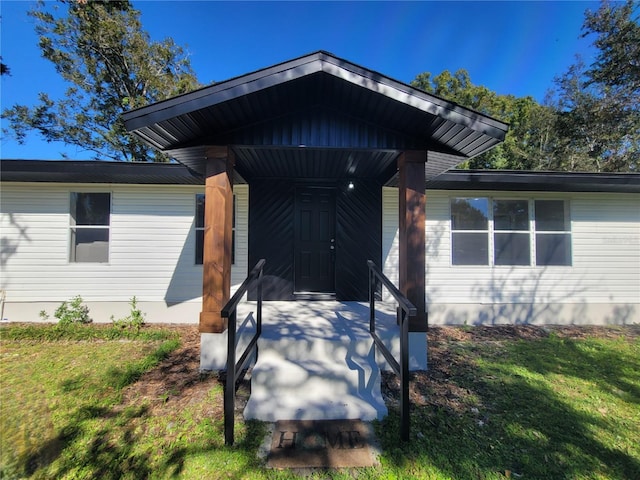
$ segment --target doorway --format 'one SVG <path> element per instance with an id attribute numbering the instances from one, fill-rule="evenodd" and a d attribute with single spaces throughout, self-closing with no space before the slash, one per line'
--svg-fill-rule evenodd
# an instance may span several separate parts
<path id="1" fill-rule="evenodd" d="M 294 236 L 294 293 L 335 293 L 336 213 L 336 193 L 335 188 L 325 187 L 305 187 L 296 187 L 295 193 Z"/>

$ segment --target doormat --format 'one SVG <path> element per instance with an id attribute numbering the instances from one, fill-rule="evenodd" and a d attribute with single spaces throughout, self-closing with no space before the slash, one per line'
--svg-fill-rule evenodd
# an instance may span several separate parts
<path id="1" fill-rule="evenodd" d="M 267 467 L 280 469 L 289 468 L 340 468 L 373 466 L 377 464 L 377 457 L 379 450 L 373 430 L 372 425 L 358 420 L 284 420 L 276 422 L 267 459 Z"/>

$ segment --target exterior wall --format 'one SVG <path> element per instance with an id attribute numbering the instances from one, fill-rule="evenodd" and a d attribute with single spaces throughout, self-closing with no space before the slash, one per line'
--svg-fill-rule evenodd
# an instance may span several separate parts
<path id="1" fill-rule="evenodd" d="M 514 323 L 557 324 L 628 324 L 640 321 L 640 194 L 455 191 L 428 191 L 426 209 L 426 294 L 430 325 L 447 324 L 467 324 L 472 325 Z M 451 266 L 450 197 L 472 197 L 568 199 L 570 203 L 573 265 L 568 267 Z M 397 241 L 398 193 L 396 188 L 383 188 L 383 262 L 385 274 L 395 283 L 398 279 L 398 246 Z"/>
<path id="2" fill-rule="evenodd" d="M 439 191 L 428 191 L 426 212 L 427 306 L 430 324 L 558 323 L 593 324 L 620 324 L 640 322 L 640 200 L 639 194 Z M 109 321 L 112 314 L 117 318 L 128 314 L 128 300 L 135 294 L 149 322 L 197 323 L 201 304 L 202 267 L 194 264 L 195 235 L 194 228 L 195 194 L 204 192 L 202 187 L 180 186 L 104 185 L 3 183 L 0 192 L 1 219 L 0 228 L 0 286 L 6 296 L 2 318 L 12 321 L 40 321 L 39 312 L 44 309 L 51 314 L 62 301 L 81 295 L 89 307 L 94 321 Z M 491 196 L 503 198 L 569 198 L 571 211 L 573 265 L 569 267 L 521 267 L 451 266 L 450 241 L 449 199 L 458 196 Z M 112 203 L 109 264 L 69 263 L 69 195 L 71 191 L 112 192 Z M 398 193 L 396 188 L 383 188 L 382 261 L 385 274 L 398 284 Z M 236 262 L 232 270 L 232 284 L 237 287 L 248 271 L 248 186 L 239 184 L 233 189 L 236 196 Z"/>
<path id="3" fill-rule="evenodd" d="M 0 227 L 2 277 L 0 287 L 6 294 L 3 318 L 12 321 L 40 321 L 39 312 L 44 309 L 51 315 L 61 302 L 80 294 L 89 307 L 92 318 L 97 322 L 110 321 L 111 314 L 118 318 L 129 313 L 129 299 L 135 295 L 149 322 L 197 323 L 201 307 L 202 285 L 202 265 L 195 265 L 195 232 L 194 227 L 195 195 L 204 191 L 203 187 L 159 185 L 130 185 L 3 183 L 0 193 L 2 215 Z M 69 263 L 70 237 L 69 203 L 71 191 L 98 192 L 111 192 L 109 263 Z M 248 187 L 239 184 L 234 190 L 236 197 L 236 262 L 232 270 L 232 284 L 238 286 L 247 274 L 248 228 Z"/>

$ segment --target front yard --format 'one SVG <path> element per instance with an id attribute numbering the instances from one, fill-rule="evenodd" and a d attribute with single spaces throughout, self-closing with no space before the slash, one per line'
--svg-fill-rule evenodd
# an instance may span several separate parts
<path id="1" fill-rule="evenodd" d="M 412 440 L 406 446 L 398 442 L 397 379 L 385 374 L 383 389 L 391 414 L 375 426 L 383 451 L 380 467 L 312 474 L 316 478 L 407 479 L 640 479 L 640 327 L 542 329 L 526 327 L 432 328 L 429 334 L 431 371 L 415 373 L 411 387 L 412 407 Z M 125 336 L 86 333 L 105 327 L 87 326 L 65 334 L 51 326 L 25 327 L 6 325 L 2 327 L 0 374 L 0 478 L 296 478 L 295 472 L 266 470 L 256 454 L 267 427 L 258 422 L 236 424 L 236 446 L 224 447 L 222 416 L 222 387 L 216 375 L 199 374 L 197 327 L 143 328 L 140 334 Z"/>

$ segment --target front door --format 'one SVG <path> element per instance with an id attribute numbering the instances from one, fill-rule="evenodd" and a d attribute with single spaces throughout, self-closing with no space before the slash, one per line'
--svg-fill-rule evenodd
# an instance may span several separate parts
<path id="1" fill-rule="evenodd" d="M 296 292 L 335 293 L 335 189 L 319 187 L 297 187 L 295 197 L 295 214 L 294 229 L 295 233 L 294 250 L 294 260 L 295 268 L 294 283 Z"/>

